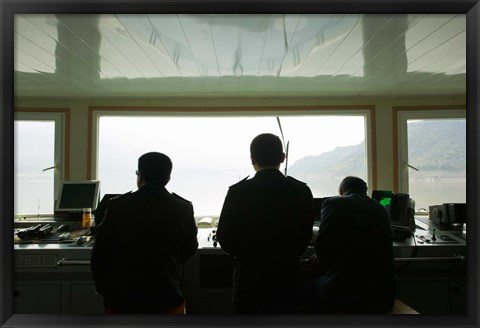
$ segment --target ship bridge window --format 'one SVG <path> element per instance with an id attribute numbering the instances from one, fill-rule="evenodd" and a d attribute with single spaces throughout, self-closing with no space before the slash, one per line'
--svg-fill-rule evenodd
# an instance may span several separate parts
<path id="1" fill-rule="evenodd" d="M 399 191 L 408 193 L 415 202 L 415 208 L 418 213 L 427 213 L 429 206 L 447 203 L 466 203 L 466 127 L 465 110 L 429 110 L 417 110 L 399 111 L 398 117 L 399 137 L 399 170 Z"/>
<path id="2" fill-rule="evenodd" d="M 341 179 L 347 175 L 355 175 L 369 181 L 370 162 L 369 139 L 370 112 L 361 110 L 347 112 L 336 112 L 296 115 L 265 115 L 253 114 L 238 116 L 168 116 L 148 115 L 124 116 L 126 114 L 98 113 L 94 122 L 99 125 L 92 130 L 98 132 L 96 147 L 96 178 L 101 181 L 101 194 L 110 193 L 121 193 L 137 189 L 135 173 L 138 157 L 146 152 L 157 151 L 165 153 L 172 159 L 173 165 L 172 177 L 166 188 L 193 202 L 196 216 L 218 216 L 229 186 L 248 176 L 252 177 L 255 173 L 250 161 L 249 144 L 256 135 L 267 132 L 275 134 L 284 139 L 285 149 L 288 144 L 288 161 L 279 168 L 282 172 L 308 184 L 316 198 L 336 194 Z"/>
<path id="3" fill-rule="evenodd" d="M 52 112 L 50 113 L 16 112 L 14 123 L 14 215 L 19 216 L 51 216 L 54 211 L 54 203 L 55 193 L 59 186 L 62 174 L 63 160 L 63 137 L 62 137 L 64 114 Z"/>

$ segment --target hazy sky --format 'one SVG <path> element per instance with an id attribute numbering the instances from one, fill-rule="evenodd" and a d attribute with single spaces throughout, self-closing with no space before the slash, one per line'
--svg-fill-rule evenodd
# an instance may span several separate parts
<path id="1" fill-rule="evenodd" d="M 126 149 L 131 148 L 146 150 L 155 150 L 175 155 L 179 163 L 192 157 L 202 157 L 206 158 L 206 163 L 195 163 L 195 165 L 207 165 L 209 161 L 214 161 L 235 166 L 237 162 L 249 161 L 249 144 L 256 135 L 265 132 L 273 133 L 281 137 L 279 126 L 275 117 L 214 117 L 190 118 L 156 117 L 102 117 L 100 121 L 100 143 L 115 145 Z M 290 142 L 289 151 L 289 163 L 292 164 L 297 160 L 307 155 L 319 155 L 336 147 L 357 144 L 365 139 L 364 116 L 335 117 L 317 116 L 289 116 L 280 118 L 285 140 Z"/>

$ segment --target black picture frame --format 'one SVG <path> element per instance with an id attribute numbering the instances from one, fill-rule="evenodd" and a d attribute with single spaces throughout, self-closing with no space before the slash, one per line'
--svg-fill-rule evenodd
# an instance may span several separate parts
<path id="1" fill-rule="evenodd" d="M 479 91 L 480 7 L 477 0 L 396 0 L 392 1 L 382 0 L 281 0 L 273 1 L 209 0 L 167 0 L 85 1 L 81 2 L 48 0 L 0 0 L 1 64 L 0 117 L 0 212 L 0 327 L 26 326 L 31 327 L 62 327 L 85 326 L 134 327 L 222 326 L 297 326 L 301 327 L 374 326 L 413 326 L 471 327 L 479 325 L 478 282 L 478 237 L 480 233 L 478 226 L 480 193 L 479 188 L 479 176 L 480 158 L 478 129 L 480 125 Z M 153 316 L 76 316 L 54 315 L 25 315 L 13 314 L 13 237 L 13 155 L 13 110 L 14 106 L 13 41 L 13 18 L 16 13 L 71 13 L 96 14 L 113 12 L 121 13 L 314 13 L 463 13 L 467 15 L 467 190 L 468 217 L 475 218 L 470 220 L 467 233 L 468 283 L 468 313 L 464 316 L 291 316 L 284 317 L 194 316 L 169 317 Z"/>

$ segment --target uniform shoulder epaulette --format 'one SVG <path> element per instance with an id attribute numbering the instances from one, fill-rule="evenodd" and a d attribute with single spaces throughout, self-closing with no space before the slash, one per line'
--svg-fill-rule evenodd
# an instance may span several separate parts
<path id="1" fill-rule="evenodd" d="M 109 201 L 114 200 L 116 200 L 128 195 L 132 193 L 132 191 L 128 191 L 130 192 L 127 192 L 123 194 L 112 197 L 108 199 Z"/>
<path id="2" fill-rule="evenodd" d="M 287 176 L 287 178 L 298 183 L 300 183 L 304 185 L 308 184 L 304 182 L 296 179 L 291 176 Z"/>
<path id="3" fill-rule="evenodd" d="M 246 176 L 245 178 L 234 184 L 230 186 L 230 188 L 244 183 L 245 182 L 246 182 L 249 177 L 250 176 Z"/>
<path id="4" fill-rule="evenodd" d="M 177 194 L 176 193 L 172 193 L 173 196 L 178 199 L 191 204 L 191 201 L 190 201 L 186 199 L 185 199 Z"/>

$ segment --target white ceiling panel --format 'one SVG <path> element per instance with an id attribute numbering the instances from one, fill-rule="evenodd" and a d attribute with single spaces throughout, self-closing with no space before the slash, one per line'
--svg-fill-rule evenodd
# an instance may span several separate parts
<path id="1" fill-rule="evenodd" d="M 408 72 L 416 71 L 429 72 L 441 72 L 448 73 L 441 67 L 446 68 L 458 62 L 458 57 L 462 56 L 466 57 L 466 33 L 463 31 L 455 36 L 436 47 L 433 47 L 431 51 L 425 53 L 416 59 L 411 61 L 408 66 Z M 433 64 L 438 62 L 443 66 L 434 66 Z M 461 50 L 464 53 L 456 53 Z"/>
<path id="2" fill-rule="evenodd" d="M 94 97 L 161 97 L 184 96 L 188 97 L 269 96 L 380 96 L 465 94 L 466 40 L 466 15 L 436 15 L 432 14 L 396 15 L 343 15 L 243 14 L 182 15 L 170 14 L 106 15 L 17 15 L 15 21 L 15 92 L 17 96 Z"/>
<path id="3" fill-rule="evenodd" d="M 355 55 L 361 53 L 362 48 L 364 43 L 363 40 L 361 20 L 359 20 L 351 30 L 341 40 L 335 50 L 330 56 L 327 61 L 323 64 L 319 71 L 317 71 L 316 75 L 324 75 L 335 76 L 345 65 L 355 57 Z M 363 58 L 363 55 L 360 56 Z"/>

